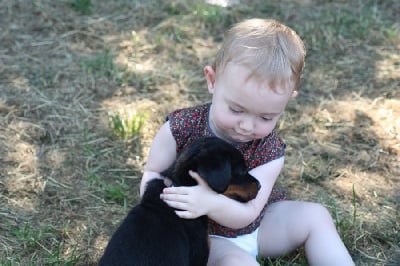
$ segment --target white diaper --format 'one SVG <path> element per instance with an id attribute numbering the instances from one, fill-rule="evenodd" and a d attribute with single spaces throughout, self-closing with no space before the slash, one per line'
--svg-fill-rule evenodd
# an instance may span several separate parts
<path id="1" fill-rule="evenodd" d="M 250 254 L 255 258 L 257 257 L 258 253 L 258 229 L 259 231 L 258 227 L 256 230 L 251 233 L 232 238 L 220 236 L 218 235 L 210 235 L 210 238 L 215 237 L 222 238 L 228 240 L 232 242 Z"/>

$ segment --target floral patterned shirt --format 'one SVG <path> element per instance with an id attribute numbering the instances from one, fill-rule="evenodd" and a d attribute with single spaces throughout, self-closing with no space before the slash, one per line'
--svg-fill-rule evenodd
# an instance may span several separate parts
<path id="1" fill-rule="evenodd" d="M 205 137 L 215 136 L 210 127 L 209 122 L 209 114 L 211 103 L 177 110 L 169 114 L 167 118 L 170 124 L 170 128 L 177 145 L 177 154 L 182 151 L 191 143 L 198 138 Z M 285 151 L 285 143 L 279 138 L 274 130 L 269 135 L 264 138 L 244 143 L 237 143 L 233 144 L 243 155 L 249 170 L 273 160 L 277 159 L 283 156 Z M 256 219 L 252 223 L 245 227 L 238 229 L 232 229 L 221 225 L 210 219 L 208 228 L 209 234 L 215 235 L 219 235 L 227 237 L 234 237 L 252 232 L 258 228 L 265 213 L 266 207 L 270 203 L 285 199 L 287 194 L 281 189 L 273 188 L 267 204 Z"/>

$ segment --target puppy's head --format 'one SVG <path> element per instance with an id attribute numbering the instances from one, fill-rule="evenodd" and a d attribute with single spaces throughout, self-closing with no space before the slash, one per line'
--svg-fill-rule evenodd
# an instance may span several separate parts
<path id="1" fill-rule="evenodd" d="M 260 187 L 259 181 L 248 173 L 242 154 L 230 144 L 216 137 L 210 137 L 197 140 L 191 144 L 181 153 L 173 164 L 161 174 L 170 178 L 175 186 L 193 186 L 197 184 L 195 180 L 188 174 L 189 170 L 197 172 L 209 185 L 214 190 L 238 201 L 245 202 L 255 198 Z"/>

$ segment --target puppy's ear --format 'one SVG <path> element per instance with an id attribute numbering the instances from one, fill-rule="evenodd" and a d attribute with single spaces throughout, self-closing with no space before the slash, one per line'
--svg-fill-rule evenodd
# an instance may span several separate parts
<path id="1" fill-rule="evenodd" d="M 225 191 L 228 186 L 230 182 L 231 176 L 231 165 L 229 160 L 219 160 L 218 162 L 214 162 L 210 163 L 200 164 L 197 169 L 198 174 L 203 178 L 214 191 L 221 193 Z"/>

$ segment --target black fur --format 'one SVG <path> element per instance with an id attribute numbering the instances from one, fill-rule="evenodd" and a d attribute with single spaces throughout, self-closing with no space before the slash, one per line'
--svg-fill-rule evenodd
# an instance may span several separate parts
<path id="1" fill-rule="evenodd" d="M 146 189 L 140 203 L 132 209 L 111 238 L 99 263 L 100 266 L 122 265 L 139 266 L 203 266 L 207 263 L 209 252 L 209 246 L 207 230 L 207 216 L 202 216 L 195 219 L 181 219 L 175 214 L 174 209 L 170 207 L 160 199 L 160 195 L 165 187 L 163 179 L 155 179 L 148 182 Z M 260 184 L 255 178 L 248 174 L 243 157 L 239 151 L 229 144 L 217 138 L 212 137 L 197 140 L 181 153 L 173 164 L 160 174 L 171 179 L 174 186 L 193 186 L 198 183 L 188 174 L 189 170 L 197 171 L 209 185 L 215 191 L 242 202 L 246 202 L 256 197 Z"/>

